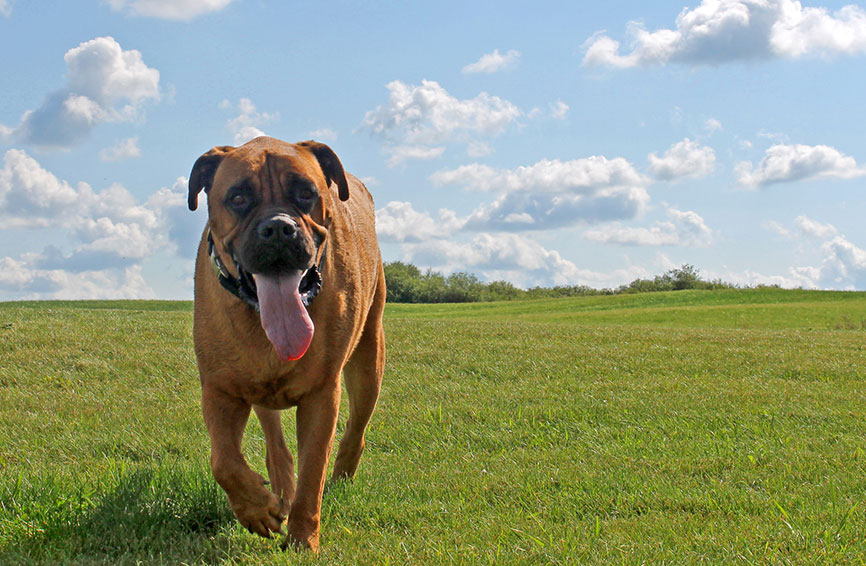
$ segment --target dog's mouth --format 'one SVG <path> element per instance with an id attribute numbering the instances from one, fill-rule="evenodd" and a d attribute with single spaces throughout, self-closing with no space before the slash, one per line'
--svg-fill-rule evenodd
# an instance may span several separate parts
<path id="1" fill-rule="evenodd" d="M 311 343 L 314 331 L 314 325 L 305 305 L 305 300 L 300 289 L 305 272 L 300 270 L 293 270 L 277 275 L 253 274 L 257 293 L 262 327 L 280 359 L 286 361 L 297 360 L 305 354 Z"/>
<path id="2" fill-rule="evenodd" d="M 208 252 L 217 278 L 224 288 L 260 314 L 261 323 L 268 339 L 281 360 L 292 361 L 301 358 L 306 352 L 312 340 L 314 326 L 307 309 L 322 287 L 322 276 L 316 263 L 307 269 L 289 269 L 275 273 L 251 273 L 231 250 L 230 245 L 228 250 L 238 275 L 234 276 L 227 268 L 217 252 L 212 235 L 209 230 L 207 234 Z M 319 255 L 324 259 L 324 248 Z"/>

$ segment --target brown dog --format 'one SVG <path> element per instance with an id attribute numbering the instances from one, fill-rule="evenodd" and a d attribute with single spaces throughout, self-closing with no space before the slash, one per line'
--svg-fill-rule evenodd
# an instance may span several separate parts
<path id="1" fill-rule="evenodd" d="M 374 206 L 369 192 L 357 178 L 345 174 L 341 162 L 328 146 L 312 141 L 295 144 L 261 136 L 239 147 L 216 147 L 198 158 L 189 179 L 189 209 L 196 210 L 199 191 L 206 191 L 209 219 L 198 250 L 195 277 L 194 339 L 202 388 L 202 409 L 211 441 L 211 466 L 214 477 L 227 494 L 232 509 L 243 526 L 265 538 L 281 530 L 283 520 L 288 516 L 286 544 L 318 550 L 321 501 L 327 467 L 336 427 L 341 393 L 340 376 L 343 372 L 350 403 L 349 420 L 337 454 L 332 478 L 346 478 L 354 475 L 364 447 L 364 433 L 379 395 L 385 352 L 382 316 L 386 294 L 383 267 L 374 227 Z M 240 442 L 252 407 L 265 433 L 267 468 L 271 487 L 245 463 Z M 298 478 L 296 487 L 292 458 L 284 441 L 279 410 L 297 406 Z"/>

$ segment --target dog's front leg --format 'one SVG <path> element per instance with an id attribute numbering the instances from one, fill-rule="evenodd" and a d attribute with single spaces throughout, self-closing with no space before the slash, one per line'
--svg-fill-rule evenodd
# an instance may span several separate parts
<path id="1" fill-rule="evenodd" d="M 287 514 L 295 492 L 295 483 L 292 457 L 287 447 L 280 422 L 280 411 L 268 409 L 260 406 L 253 406 L 254 410 L 259 420 L 266 438 L 266 462 L 270 483 L 271 490 L 281 501 L 283 513 Z"/>
<path id="2" fill-rule="evenodd" d="M 266 483 L 262 477 L 250 469 L 243 457 L 241 450 L 242 436 L 252 407 L 243 401 L 224 394 L 210 387 L 204 386 L 202 396 L 203 414 L 211 440 L 211 466 L 214 477 L 227 494 L 231 508 L 241 524 L 249 530 L 263 537 L 270 538 L 272 532 L 281 532 L 281 524 L 285 516 L 279 499 L 265 487 Z"/>
<path id="3" fill-rule="evenodd" d="M 298 459 L 298 483 L 294 501 L 289 512 L 287 543 L 297 548 L 306 547 L 318 552 L 321 503 L 326 471 L 334 438 L 340 401 L 340 393 L 339 376 L 332 387 L 326 387 L 300 400 L 297 411 Z"/>

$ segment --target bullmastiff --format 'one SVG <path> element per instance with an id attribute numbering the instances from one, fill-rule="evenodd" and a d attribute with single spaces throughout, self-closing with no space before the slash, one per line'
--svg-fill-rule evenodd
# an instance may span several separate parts
<path id="1" fill-rule="evenodd" d="M 196 160 L 189 178 L 189 209 L 196 210 L 201 189 L 207 193 L 208 221 L 198 248 L 195 275 L 194 342 L 202 390 L 202 411 L 211 442 L 211 469 L 238 520 L 250 531 L 267 538 L 281 531 L 287 517 L 286 545 L 318 551 L 321 500 L 340 407 L 342 372 L 350 404 L 349 417 L 336 457 L 332 479 L 352 478 L 364 448 L 364 434 L 379 395 L 385 357 L 382 317 L 386 294 L 383 266 L 375 232 L 373 200 L 365 186 L 345 170 L 335 153 L 326 145 L 311 141 L 293 144 L 261 136 L 241 146 L 216 146 Z M 269 482 L 249 467 L 241 452 L 241 440 L 252 408 L 264 431 Z M 298 481 L 280 423 L 280 410 L 297 407 Z"/>

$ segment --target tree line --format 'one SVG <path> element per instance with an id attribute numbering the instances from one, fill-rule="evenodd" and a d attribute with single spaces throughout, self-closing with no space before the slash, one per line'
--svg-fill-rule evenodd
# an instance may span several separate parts
<path id="1" fill-rule="evenodd" d="M 447 276 L 429 269 L 423 272 L 413 264 L 397 261 L 384 264 L 387 289 L 387 301 L 401 303 L 443 303 L 476 302 L 601 295 L 606 295 L 699 289 L 707 290 L 733 288 L 737 286 L 717 280 L 709 281 L 701 279 L 699 270 L 688 263 L 650 279 L 638 279 L 614 289 L 596 289 L 583 285 L 567 285 L 521 289 L 506 281 L 483 282 L 475 275 L 464 272 L 453 273 Z"/>

